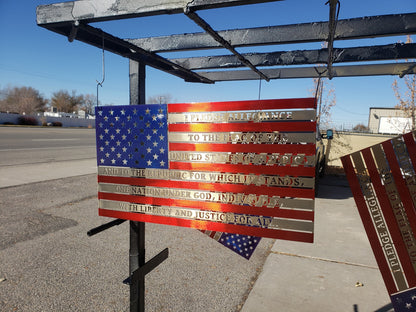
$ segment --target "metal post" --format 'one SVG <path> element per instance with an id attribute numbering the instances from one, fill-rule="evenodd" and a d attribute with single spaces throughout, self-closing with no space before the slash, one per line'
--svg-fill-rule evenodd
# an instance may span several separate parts
<path id="1" fill-rule="evenodd" d="M 130 221 L 130 239 L 129 262 L 130 284 L 130 312 L 145 312 L 145 276 L 143 275 L 139 276 L 139 278 L 135 279 L 132 278 L 133 272 L 145 265 L 145 223 L 142 222 Z"/>
<path id="2" fill-rule="evenodd" d="M 145 280 L 144 276 L 140 276 L 137 280 L 132 278 L 133 273 L 138 269 L 145 265 L 145 223 L 142 222 L 130 221 L 130 239 L 129 262 L 130 290 L 130 312 L 145 312 Z M 129 65 L 130 97 L 130 105 L 145 104 L 145 64 L 130 60 Z"/>

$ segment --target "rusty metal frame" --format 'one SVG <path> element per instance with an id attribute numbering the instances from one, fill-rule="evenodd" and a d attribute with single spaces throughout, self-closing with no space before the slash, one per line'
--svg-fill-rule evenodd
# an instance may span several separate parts
<path id="1" fill-rule="evenodd" d="M 416 34 L 416 13 L 398 14 L 356 18 L 341 20 L 337 19 L 338 0 L 329 0 L 329 21 L 309 23 L 216 31 L 195 12 L 201 10 L 265 2 L 272 2 L 272 0 L 172 0 L 168 1 L 156 0 L 149 0 L 144 3 L 128 0 L 120 0 L 112 4 L 91 0 L 82 0 L 39 6 L 37 10 L 37 24 L 67 37 L 69 41 L 78 40 L 100 48 L 104 46 L 106 50 L 163 71 L 181 78 L 188 82 L 213 83 L 217 81 L 235 80 L 301 78 L 322 76 L 330 78 L 334 77 L 384 75 L 403 75 L 416 73 L 415 66 L 400 60 L 416 58 L 416 51 L 413 45 L 392 45 L 366 47 L 334 48 L 334 42 L 338 40 L 358 39 L 391 36 Z M 92 26 L 88 23 L 146 16 L 184 13 L 206 32 L 135 39 L 119 38 Z M 236 47 L 306 43 L 327 41 L 327 47 L 320 50 L 296 50 L 265 53 L 244 54 L 237 51 Z M 169 59 L 160 55 L 166 52 L 196 50 L 225 48 L 231 51 L 232 55 Z M 314 67 L 326 65 L 325 75 L 318 74 Z M 251 70 L 228 70 L 234 68 L 244 66 Z M 389 63 L 385 64 L 373 64 L 381 60 Z M 304 64 L 315 65 L 311 67 L 299 67 Z M 343 66 L 334 66 L 335 62 Z M 200 72 L 208 69 L 213 71 Z M 349 65 L 352 61 L 357 63 Z"/>

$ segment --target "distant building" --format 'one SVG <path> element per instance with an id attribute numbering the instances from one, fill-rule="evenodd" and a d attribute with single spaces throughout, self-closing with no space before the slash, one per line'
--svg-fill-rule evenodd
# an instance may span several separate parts
<path id="1" fill-rule="evenodd" d="M 406 113 L 402 110 L 395 108 L 374 107 L 370 107 L 369 117 L 369 121 L 368 125 L 370 132 L 376 133 L 393 134 L 400 134 L 408 132 L 412 130 L 412 119 L 406 116 Z"/>

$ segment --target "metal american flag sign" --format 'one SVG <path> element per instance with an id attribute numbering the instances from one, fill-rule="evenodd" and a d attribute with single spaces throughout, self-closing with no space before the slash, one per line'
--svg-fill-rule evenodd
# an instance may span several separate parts
<path id="1" fill-rule="evenodd" d="M 296 99 L 149 105 L 103 106 L 96 108 L 96 130 L 97 146 L 99 215 L 130 220 L 195 228 L 203 231 L 220 232 L 307 242 L 313 242 L 316 117 L 316 100 L 312 98 Z"/>
<path id="2" fill-rule="evenodd" d="M 416 194 L 416 181 L 415 177 L 416 155 L 415 132 L 403 135 L 343 157 L 341 159 L 359 212 L 377 262 L 396 312 L 409 311 L 416 311 Z"/>

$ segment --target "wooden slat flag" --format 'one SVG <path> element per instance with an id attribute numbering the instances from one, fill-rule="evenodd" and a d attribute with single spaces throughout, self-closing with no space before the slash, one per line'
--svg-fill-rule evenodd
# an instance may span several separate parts
<path id="1" fill-rule="evenodd" d="M 369 240 L 394 308 L 396 312 L 409 311 L 416 311 L 416 177 L 415 173 L 416 163 L 416 155 L 415 132 L 411 132 L 406 134 L 348 155 L 341 158 L 347 178 Z"/>
<path id="2" fill-rule="evenodd" d="M 312 98 L 301 99 L 246 101 L 205 103 L 119 106 L 104 106 L 96 108 L 97 162 L 98 166 L 99 200 L 99 215 L 131 220 L 196 228 L 204 231 L 217 232 L 309 242 L 313 242 L 316 117 L 316 100 Z"/>

